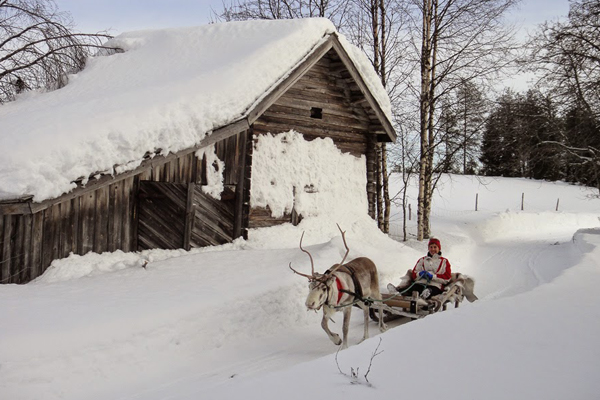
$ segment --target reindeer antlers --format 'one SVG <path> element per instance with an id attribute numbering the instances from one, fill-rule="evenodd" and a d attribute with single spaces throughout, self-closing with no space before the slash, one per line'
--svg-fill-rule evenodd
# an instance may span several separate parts
<path id="1" fill-rule="evenodd" d="M 335 267 L 330 270 L 331 272 L 332 273 L 336 271 L 338 269 L 343 265 L 346 258 L 349 253 L 349 248 L 346 242 L 345 235 L 345 231 L 342 231 L 342 230 L 339 225 L 340 224 L 336 224 L 342 235 L 343 242 L 346 249 L 346 252 L 341 262 L 335 266 Z"/>
<path id="2" fill-rule="evenodd" d="M 308 255 L 310 259 L 311 263 L 311 275 L 304 274 L 297 271 L 293 269 L 290 261 L 289 267 L 293 272 L 297 274 L 305 277 L 311 280 L 315 279 L 314 264 L 313 259 L 310 253 L 302 247 L 302 242 L 304 235 L 304 231 L 301 236 L 300 245 L 300 249 Z M 345 260 L 349 253 L 349 248 L 346 241 L 345 236 L 345 232 L 340 228 L 339 224 L 336 224 L 342 235 L 343 242 L 346 249 L 346 252 L 341 262 L 334 267 L 334 268 L 330 270 L 330 274 L 338 269 L 343 265 Z"/>
<path id="3" fill-rule="evenodd" d="M 304 232 L 303 232 L 301 237 L 300 244 L 300 249 L 308 255 L 310 259 L 311 263 L 311 267 L 312 275 L 308 275 L 300 273 L 291 267 L 291 263 L 290 261 L 289 267 L 292 271 L 299 275 L 306 277 L 310 280 L 314 279 L 315 277 L 314 268 L 314 264 L 313 259 L 310 253 L 302 247 L 302 242 L 304 234 Z"/>
<path id="4" fill-rule="evenodd" d="M 349 253 L 349 249 L 345 238 L 345 231 L 342 231 L 339 225 L 339 224 L 336 223 L 336 224 L 342 235 L 343 242 L 346 249 L 346 252 L 340 264 L 343 264 L 346 258 Z"/>

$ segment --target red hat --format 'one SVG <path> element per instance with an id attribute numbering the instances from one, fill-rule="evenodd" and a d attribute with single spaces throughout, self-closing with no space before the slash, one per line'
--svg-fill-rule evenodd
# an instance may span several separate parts
<path id="1" fill-rule="evenodd" d="M 432 244 L 436 244 L 441 251 L 441 244 L 439 240 L 440 239 L 435 238 L 431 238 L 429 241 L 428 246 Z"/>

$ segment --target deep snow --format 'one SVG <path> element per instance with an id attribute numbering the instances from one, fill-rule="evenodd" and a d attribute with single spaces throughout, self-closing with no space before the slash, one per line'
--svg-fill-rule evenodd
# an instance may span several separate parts
<path id="1" fill-rule="evenodd" d="M 297 227 L 287 226 L 251 231 L 249 241 L 190 251 L 157 251 L 78 256 L 55 262 L 44 275 L 29 285 L 0 285 L 0 391 L 3 399 L 228 399 L 242 396 L 248 399 L 365 398 L 526 399 L 595 399 L 600 391 L 600 345 L 600 313 L 597 304 L 600 281 L 600 199 L 591 197 L 595 192 L 577 186 L 520 179 L 486 178 L 484 182 L 468 176 L 446 176 L 434 201 L 432 228 L 454 270 L 474 276 L 479 300 L 411 323 L 392 322 L 388 331 L 380 335 L 374 322 L 369 325 L 372 338 L 358 345 L 362 332 L 360 310 L 354 312 L 348 349 L 338 353 L 319 325 L 320 315 L 305 310 L 306 280 L 290 272 L 288 264 L 306 272 L 309 260 L 297 247 L 302 231 L 319 271 L 340 260 L 345 250 L 335 223 L 341 222 L 351 250 L 350 257 L 369 256 L 378 264 L 382 291 L 387 283 L 399 279 L 424 251 L 427 244 L 412 240 L 401 244 L 378 232 L 373 221 L 357 213 L 339 222 L 327 215 L 306 219 Z M 479 211 L 474 211 L 475 194 L 479 192 Z M 521 195 L 525 193 L 525 211 L 520 211 Z M 341 315 L 332 328 L 340 332 Z M 350 377 L 351 368 L 359 371 L 356 378 Z M 376 347 L 381 353 L 371 359 Z M 560 197 L 559 212 L 554 211 Z M 398 190 L 398 178 L 392 184 Z"/>

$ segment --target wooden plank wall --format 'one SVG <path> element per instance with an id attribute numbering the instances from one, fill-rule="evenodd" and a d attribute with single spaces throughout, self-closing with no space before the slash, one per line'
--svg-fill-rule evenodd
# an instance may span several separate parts
<path id="1" fill-rule="evenodd" d="M 158 161 L 134 174 L 78 196 L 61 201 L 60 198 L 46 208 L 33 214 L 18 214 L 0 215 L 0 283 L 26 283 L 39 276 L 48 268 L 53 260 L 66 257 L 71 253 L 83 255 L 90 251 L 101 253 L 114 250 L 134 251 L 138 249 L 138 228 L 137 223 L 138 207 L 136 193 L 142 181 L 168 182 L 184 184 L 197 181 L 202 172 L 202 165 L 197 161 L 194 152 L 162 163 Z M 225 175 L 226 184 L 237 184 L 241 159 L 238 153 L 246 144 L 246 131 L 222 141 L 216 144 L 217 153 L 220 159 L 226 162 Z"/>
<path id="2" fill-rule="evenodd" d="M 292 214 L 289 213 L 285 214 L 280 217 L 274 217 L 271 215 L 271 211 L 268 206 L 264 208 L 262 207 L 255 207 L 251 208 L 250 212 L 249 227 L 251 229 L 255 228 L 268 227 L 292 222 Z"/>
<path id="3" fill-rule="evenodd" d="M 193 193 L 193 205 L 194 209 L 190 243 L 191 247 L 200 247 L 227 243 L 232 241 L 234 237 L 234 208 L 235 200 L 224 201 L 216 199 L 202 192 L 201 186 L 195 186 Z"/>
<path id="4" fill-rule="evenodd" d="M 276 101 L 253 125 L 255 134 L 286 132 L 293 129 L 303 134 L 308 141 L 319 137 L 330 137 L 340 150 L 359 156 L 366 153 L 370 122 L 370 117 L 364 109 L 356 105 L 350 95 L 351 89 L 338 71 L 340 63 L 330 53 L 315 65 Z M 319 108 L 323 111 L 321 119 L 311 117 L 312 108 Z"/>
<path id="5" fill-rule="evenodd" d="M 0 283 L 26 283 L 42 274 L 55 259 L 65 258 L 71 253 L 83 255 L 90 251 L 101 253 L 107 251 L 114 251 L 118 249 L 129 251 L 135 250 L 134 243 L 132 213 L 134 203 L 133 176 L 75 198 L 54 204 L 34 214 L 0 215 Z"/>
<path id="6" fill-rule="evenodd" d="M 138 202 L 139 212 L 138 225 L 138 250 L 158 248 L 167 249 L 175 249 L 184 247 L 184 239 L 187 204 L 187 184 L 166 182 L 139 181 Z"/>

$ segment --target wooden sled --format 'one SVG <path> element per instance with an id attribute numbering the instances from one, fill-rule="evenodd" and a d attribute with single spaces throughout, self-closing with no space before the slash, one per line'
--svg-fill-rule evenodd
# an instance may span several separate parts
<path id="1" fill-rule="evenodd" d="M 428 299 L 424 299 L 419 296 L 418 292 L 414 292 L 408 296 L 406 293 L 382 293 L 382 299 L 383 305 L 379 304 L 373 304 L 370 308 L 369 313 L 372 320 L 379 322 L 377 308 L 382 306 L 384 323 L 402 317 L 407 317 L 413 319 L 418 319 L 437 312 L 447 310 L 448 304 L 453 304 L 454 308 L 458 308 L 460 303 L 466 298 L 470 302 L 478 300 L 473 292 L 474 284 L 474 280 L 468 276 L 458 273 L 454 273 L 450 281 L 441 294 L 432 297 Z M 398 287 L 400 291 L 410 287 L 412 283 L 411 274 L 411 270 L 409 270 Z"/>

